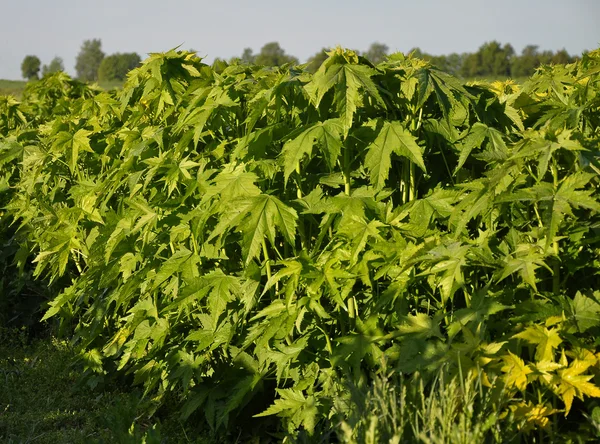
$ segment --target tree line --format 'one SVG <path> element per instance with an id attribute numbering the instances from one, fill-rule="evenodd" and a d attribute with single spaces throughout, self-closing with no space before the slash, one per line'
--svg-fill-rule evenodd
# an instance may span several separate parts
<path id="1" fill-rule="evenodd" d="M 416 56 L 429 61 L 440 68 L 454 75 L 466 78 L 485 77 L 526 77 L 532 75 L 536 68 L 542 65 L 571 63 L 577 60 L 577 57 L 570 55 L 564 48 L 555 52 L 549 50 L 541 51 L 537 45 L 526 45 L 518 56 L 511 44 L 502 45 L 496 41 L 484 43 L 475 53 L 455 53 L 448 55 L 432 55 L 422 52 L 418 47 L 413 50 Z"/>
<path id="2" fill-rule="evenodd" d="M 141 57 L 136 53 L 116 53 L 107 56 L 102 50 L 100 39 L 92 39 L 84 41 L 76 59 L 75 69 L 77 78 L 84 81 L 123 81 L 129 71 L 139 65 L 141 61 Z M 22 76 L 28 80 L 34 80 L 40 78 L 40 71 L 41 61 L 36 55 L 29 55 L 24 58 L 21 66 Z M 64 71 L 64 65 L 63 61 L 60 57 L 56 57 L 47 65 L 43 65 L 41 72 L 42 76 L 59 71 Z"/>
<path id="3" fill-rule="evenodd" d="M 447 55 L 434 55 L 424 52 L 419 48 L 413 48 L 409 52 L 456 76 L 465 78 L 486 77 L 523 77 L 530 76 L 536 68 L 544 64 L 562 64 L 574 62 L 578 58 L 571 55 L 564 49 L 556 51 L 547 50 L 541 51 L 537 45 L 527 45 L 518 55 L 511 44 L 502 44 L 496 41 L 492 41 L 482 44 L 477 51 L 472 53 L 454 53 Z M 124 80 L 128 71 L 140 64 L 142 58 L 136 53 L 117 53 L 106 56 L 102 50 L 100 39 L 85 40 L 76 59 L 76 72 L 79 79 L 86 81 L 115 81 Z M 252 48 L 245 48 L 241 55 L 228 60 L 217 58 L 213 63 L 217 65 L 234 62 L 272 66 L 279 66 L 287 63 L 299 64 L 298 58 L 285 52 L 278 42 L 269 42 L 264 45 L 257 54 Z M 58 71 L 64 71 L 64 65 L 61 57 L 56 57 L 47 65 L 42 66 L 39 58 L 33 55 L 29 55 L 24 58 L 21 68 L 23 77 L 30 80 L 39 78 L 40 71 L 44 75 Z M 375 42 L 365 51 L 355 51 L 376 65 L 383 60 L 391 52 L 386 44 Z M 316 72 L 327 56 L 328 48 L 323 48 L 306 61 L 306 69 L 311 72 Z"/>
<path id="4" fill-rule="evenodd" d="M 447 55 L 432 55 L 423 51 L 419 48 L 414 48 L 409 51 L 419 58 L 429 61 L 439 68 L 459 77 L 469 78 L 482 77 L 523 77 L 530 76 L 536 68 L 544 64 L 564 64 L 574 62 L 578 58 L 571 55 L 564 49 L 554 52 L 550 50 L 541 51 L 537 45 L 529 45 L 525 47 L 519 56 L 510 44 L 502 44 L 496 41 L 483 43 L 475 53 L 454 53 Z M 251 63 L 270 66 L 276 66 L 288 63 L 298 63 L 298 59 L 292 55 L 286 54 L 277 42 L 270 42 L 263 46 L 259 53 L 255 55 L 251 48 L 246 48 L 240 57 L 235 57 L 228 62 Z M 365 51 L 354 50 L 357 54 L 364 57 L 374 64 L 384 61 L 390 50 L 386 44 L 375 42 Z M 327 57 L 327 53 L 332 48 L 323 48 L 307 60 L 306 65 L 307 70 L 315 73 Z M 217 59 L 214 63 L 223 63 L 224 59 Z"/>

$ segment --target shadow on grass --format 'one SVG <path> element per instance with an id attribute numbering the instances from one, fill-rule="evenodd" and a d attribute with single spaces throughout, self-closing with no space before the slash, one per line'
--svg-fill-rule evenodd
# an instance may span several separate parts
<path id="1" fill-rule="evenodd" d="M 135 391 L 127 392 L 118 388 L 99 390 L 92 390 L 88 387 L 80 384 L 77 369 L 71 365 L 74 353 L 65 342 L 50 338 L 37 340 L 28 345 L 25 331 L 15 332 L 0 329 L 0 442 L 4 444 L 23 443 L 132 443 L 210 443 L 205 439 L 199 440 L 196 433 L 184 429 L 175 415 L 165 418 L 164 428 L 157 420 L 147 419 L 140 411 L 140 394 Z M 168 433 L 169 439 L 160 436 Z"/>

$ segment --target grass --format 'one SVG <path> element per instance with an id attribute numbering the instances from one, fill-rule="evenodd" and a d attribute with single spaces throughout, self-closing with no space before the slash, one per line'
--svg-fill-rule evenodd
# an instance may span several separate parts
<path id="1" fill-rule="evenodd" d="M 123 87 L 124 82 L 119 80 L 114 81 L 98 82 L 98 84 L 101 88 L 105 90 L 120 89 Z"/>
<path id="2" fill-rule="evenodd" d="M 27 83 L 26 81 L 12 80 L 4 80 L 0 79 L 0 95 L 14 95 L 12 96 L 20 97 Z"/>
<path id="3" fill-rule="evenodd" d="M 44 444 L 71 443 L 75 444 L 106 443 L 189 443 L 208 444 L 216 441 L 201 436 L 199 431 L 188 425 L 184 428 L 175 415 L 150 420 L 141 413 L 140 393 L 113 386 L 94 390 L 80 383 L 77 368 L 70 365 L 75 354 L 66 342 L 52 338 L 38 339 L 29 344 L 24 330 L 14 331 L 0 329 L 0 442 L 4 444 L 29 443 Z"/>
<path id="4" fill-rule="evenodd" d="M 248 423 L 244 424 L 247 432 L 231 431 L 225 436 L 212 436 L 210 432 L 199 427 L 200 417 L 184 424 L 180 421 L 175 407 L 168 404 L 150 419 L 146 415 L 140 392 L 114 383 L 92 388 L 81 381 L 79 367 L 72 364 L 76 355 L 67 342 L 50 337 L 29 341 L 26 330 L 9 330 L 0 328 L 0 444 L 30 443 L 41 444 L 100 444 L 117 443 L 126 444 L 193 443 L 197 444 L 240 443 L 258 444 L 276 441 L 258 430 L 248 434 Z M 388 376 L 377 375 L 369 386 L 347 386 L 351 402 L 336 413 L 345 412 L 345 420 L 334 414 L 329 424 L 322 424 L 315 435 L 296 442 L 308 443 L 343 442 L 353 444 L 393 443 L 458 444 L 481 442 L 492 443 L 555 442 L 588 442 L 585 438 L 577 439 L 582 431 L 581 437 L 600 436 L 600 408 L 595 409 L 589 420 L 596 430 L 571 430 L 555 435 L 549 429 L 543 434 L 522 434 L 523 421 L 518 421 L 508 413 L 502 392 L 485 390 L 478 378 L 469 377 L 463 378 L 451 377 L 443 370 L 426 385 L 420 374 L 408 378 L 393 372 Z"/>
<path id="5" fill-rule="evenodd" d="M 445 444 L 518 442 L 518 428 L 512 417 L 503 418 L 502 411 L 506 409 L 506 400 L 498 390 L 492 400 L 492 391 L 484 389 L 480 380 L 471 374 L 463 379 L 456 376 L 450 377 L 444 367 L 439 372 L 429 384 L 425 384 L 424 378 L 418 373 L 409 378 L 393 372 L 388 376 L 378 374 L 368 388 L 349 387 L 353 402 L 347 419 L 341 422 L 338 432 L 341 441 L 352 444 L 403 443 Z"/>
<path id="6" fill-rule="evenodd" d="M 0 329 L 0 442 L 5 444 L 28 443 L 44 444 L 71 443 L 75 444 L 106 443 L 188 443 L 207 444 L 230 442 L 273 442 L 266 436 L 235 436 L 206 438 L 211 434 L 190 423 L 182 424 L 176 413 L 177 409 L 168 407 L 151 419 L 145 416 L 140 393 L 114 384 L 93 389 L 81 382 L 78 367 L 71 364 L 75 355 L 68 343 L 51 337 L 29 341 L 25 330 Z M 353 394 L 349 417 L 340 424 L 335 421 L 329 425 L 341 442 L 360 444 L 415 442 L 430 443 L 501 442 L 500 435 L 506 437 L 509 423 L 500 420 L 497 411 L 488 399 L 479 399 L 480 388 L 476 382 L 461 389 L 455 379 L 446 383 L 443 375 L 427 396 L 421 379 L 406 381 L 401 377 L 384 378 L 378 376 L 369 388 L 349 388 Z M 306 442 L 327 442 L 314 436 Z M 477 406 L 474 410 L 460 407 Z"/>
<path id="7" fill-rule="evenodd" d="M 464 78 L 463 80 L 465 83 L 476 82 L 492 83 L 496 81 L 504 82 L 511 80 L 517 84 L 521 85 L 527 81 L 530 77 L 501 77 L 486 76 L 482 77 Z"/>
<path id="8" fill-rule="evenodd" d="M 6 80 L 0 79 L 0 95 L 12 95 L 18 98 L 20 98 L 27 84 L 27 81 L 15 80 Z M 101 88 L 105 90 L 120 89 L 123 85 L 123 81 L 120 81 L 116 81 L 98 82 L 98 84 Z"/>

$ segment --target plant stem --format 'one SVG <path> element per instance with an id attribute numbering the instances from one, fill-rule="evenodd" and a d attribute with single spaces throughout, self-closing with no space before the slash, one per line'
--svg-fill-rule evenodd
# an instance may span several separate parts
<path id="1" fill-rule="evenodd" d="M 411 161 L 409 164 L 409 179 L 408 198 L 408 202 L 414 200 L 415 196 L 415 167 L 414 165 Z"/>
<path id="2" fill-rule="evenodd" d="M 560 291 L 560 269 L 559 252 L 559 248 L 558 241 L 554 240 L 553 244 L 553 248 L 555 256 L 556 256 L 553 265 L 553 288 L 552 290 L 555 295 L 558 295 Z"/>
<path id="3" fill-rule="evenodd" d="M 296 178 L 297 194 L 297 198 L 300 199 L 303 197 L 301 187 L 301 171 L 299 161 L 296 166 Z"/>
<path id="4" fill-rule="evenodd" d="M 354 302 L 354 298 L 352 297 L 351 296 L 348 300 L 348 314 L 350 319 L 353 320 L 354 320 L 356 316 L 355 311 Z"/>
<path id="5" fill-rule="evenodd" d="M 552 290 L 553 294 L 558 295 L 560 291 L 560 270 L 558 260 L 556 260 L 553 265 L 553 279 L 552 283 L 553 285 Z"/>
<path id="6" fill-rule="evenodd" d="M 344 147 L 344 161 L 343 170 L 344 178 L 345 194 L 349 196 L 351 192 L 350 175 L 350 150 L 348 147 Z"/>
<path id="7" fill-rule="evenodd" d="M 267 277 L 268 280 L 270 280 L 272 275 L 270 263 L 269 259 L 267 246 L 265 241 L 263 238 L 262 243 L 263 256 L 265 261 L 265 262 Z"/>

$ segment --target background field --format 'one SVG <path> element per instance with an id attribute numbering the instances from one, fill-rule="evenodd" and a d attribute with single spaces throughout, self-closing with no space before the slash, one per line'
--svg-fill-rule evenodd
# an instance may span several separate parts
<path id="1" fill-rule="evenodd" d="M 23 91 L 27 85 L 28 81 L 10 80 L 6 80 L 0 79 L 0 95 L 11 95 L 17 98 L 21 97 Z M 109 82 L 98 82 L 98 84 L 101 88 L 105 90 L 118 89 L 123 86 L 123 81 L 111 81 Z"/>

